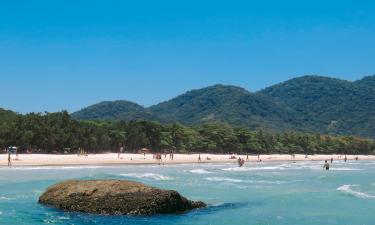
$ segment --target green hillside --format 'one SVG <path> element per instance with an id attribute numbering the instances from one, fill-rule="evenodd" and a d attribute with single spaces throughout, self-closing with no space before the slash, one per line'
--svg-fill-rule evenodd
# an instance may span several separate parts
<path id="1" fill-rule="evenodd" d="M 318 76 L 306 76 L 287 81 L 262 90 L 261 93 L 274 98 L 296 111 L 298 116 L 305 121 L 305 125 L 311 130 L 316 132 L 332 134 L 352 134 L 362 136 L 375 136 L 375 125 L 374 121 L 375 111 L 375 77 L 365 77 L 364 79 L 354 82 Z"/>
<path id="2" fill-rule="evenodd" d="M 240 87 L 223 85 L 216 85 L 200 89 L 189 91 L 172 99 L 147 108 L 127 101 L 104 102 L 94 105 L 72 114 L 73 118 L 84 120 L 90 119 L 107 120 L 123 120 L 128 121 L 136 119 L 154 120 L 164 123 L 171 123 L 178 122 L 188 125 L 195 125 L 216 122 L 227 123 L 236 126 L 280 132 L 291 130 L 306 132 L 317 132 L 325 134 L 344 135 L 354 135 L 368 137 L 375 137 L 375 76 L 369 76 L 355 82 L 320 76 L 303 76 L 267 88 L 258 92 L 252 93 Z"/>
<path id="3" fill-rule="evenodd" d="M 284 105 L 279 103 L 273 99 L 261 94 L 253 94 L 242 88 L 232 86 L 217 85 L 206 88 L 190 91 L 171 100 L 153 106 L 149 109 L 154 115 L 158 115 L 161 121 L 165 123 L 170 123 L 176 121 L 191 125 L 199 124 L 217 121 L 227 123 L 238 126 L 242 126 L 254 129 L 260 128 L 274 130 L 286 130 L 292 127 L 299 122 L 293 116 L 294 112 Z"/>
<path id="4" fill-rule="evenodd" d="M 72 114 L 72 118 L 83 120 L 124 120 L 129 121 L 127 120 L 142 119 L 154 119 L 152 115 L 147 112 L 145 108 L 135 103 L 127 101 L 121 100 L 116 101 L 104 101 L 93 105 L 76 112 Z"/>

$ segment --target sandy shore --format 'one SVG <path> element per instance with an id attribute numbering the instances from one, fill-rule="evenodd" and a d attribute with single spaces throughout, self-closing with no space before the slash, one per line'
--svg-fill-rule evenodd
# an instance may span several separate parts
<path id="1" fill-rule="evenodd" d="M 121 154 L 119 159 L 117 154 L 109 153 L 107 154 L 91 154 L 87 156 L 67 155 L 28 154 L 18 154 L 18 161 L 15 155 L 12 155 L 12 166 L 55 166 L 78 165 L 110 165 L 143 164 L 159 164 L 160 162 L 152 157 L 154 156 L 147 153 L 145 157 L 140 154 Z M 334 155 L 316 155 L 305 157 L 305 155 L 295 155 L 295 159 L 290 156 L 292 155 L 284 155 L 277 154 L 273 155 L 260 155 L 260 159 L 264 162 L 277 161 L 321 161 L 328 160 L 332 157 L 336 160 L 343 160 L 344 156 Z M 199 154 L 175 154 L 173 160 L 167 155 L 166 159 L 163 154 L 161 164 L 198 163 Z M 201 163 L 237 163 L 236 159 L 230 159 L 230 155 L 201 154 Z M 358 156 L 348 155 L 348 160 L 354 160 L 356 156 L 361 160 L 375 160 L 375 156 L 356 155 Z M 0 167 L 7 167 L 7 154 L 0 154 Z M 253 156 L 253 155 L 249 157 L 248 162 L 258 162 L 258 156 Z M 235 155 L 237 159 L 238 157 L 247 159 L 247 155 Z"/>

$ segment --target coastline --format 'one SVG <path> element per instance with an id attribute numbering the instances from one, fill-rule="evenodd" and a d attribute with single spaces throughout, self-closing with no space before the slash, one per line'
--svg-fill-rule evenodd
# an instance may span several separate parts
<path id="1" fill-rule="evenodd" d="M 106 154 L 89 154 L 88 156 L 68 155 L 36 154 L 19 154 L 17 161 L 15 155 L 12 155 L 12 167 L 37 166 L 83 166 L 98 165 L 102 166 L 125 165 L 156 165 L 161 164 L 165 165 L 180 164 L 205 163 L 236 163 L 239 157 L 244 159 L 249 163 L 253 163 L 258 162 L 258 155 L 249 155 L 249 159 L 247 161 L 247 155 L 235 155 L 236 159 L 230 159 L 230 155 L 205 154 L 201 154 L 201 161 L 198 163 L 199 154 L 174 154 L 174 160 L 170 159 L 169 154 L 163 155 L 161 161 L 154 159 L 152 154 L 146 154 L 145 158 L 142 154 L 121 154 L 119 159 L 117 153 L 108 153 Z M 332 157 L 335 161 L 340 160 L 344 160 L 344 155 L 309 155 L 307 159 L 304 155 L 295 155 L 295 159 L 291 155 L 279 154 L 273 154 L 271 155 L 260 155 L 261 162 L 270 162 L 287 161 L 291 162 L 296 161 L 319 161 L 330 160 Z M 356 156 L 361 160 L 375 160 L 375 155 L 347 155 L 348 161 L 355 160 Z M 0 167 L 7 167 L 7 154 L 0 154 Z"/>

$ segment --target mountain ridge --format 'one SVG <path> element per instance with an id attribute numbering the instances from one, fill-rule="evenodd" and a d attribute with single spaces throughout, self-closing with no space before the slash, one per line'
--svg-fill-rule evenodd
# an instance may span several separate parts
<path id="1" fill-rule="evenodd" d="M 241 126 L 253 129 L 264 129 L 278 132 L 291 130 L 307 132 L 315 132 L 327 134 L 348 135 L 346 134 L 370 137 L 375 137 L 375 99 L 375 75 L 365 77 L 359 80 L 353 81 L 315 75 L 307 75 L 288 80 L 271 86 L 255 92 L 250 92 L 244 88 L 232 85 L 217 84 L 199 89 L 188 91 L 169 100 L 147 107 L 140 106 L 139 104 L 127 101 L 102 102 L 86 108 L 72 114 L 72 118 L 79 119 L 132 120 L 141 119 L 158 121 L 162 123 L 173 123 L 177 122 L 189 125 L 196 125 L 204 123 L 217 122 L 227 123 L 236 126 Z M 88 112 L 97 110 L 96 116 L 91 116 Z M 114 111 L 111 116 L 110 110 Z"/>

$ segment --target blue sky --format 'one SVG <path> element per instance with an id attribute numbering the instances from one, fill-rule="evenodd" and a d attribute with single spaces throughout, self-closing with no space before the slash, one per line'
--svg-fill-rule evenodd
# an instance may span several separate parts
<path id="1" fill-rule="evenodd" d="M 0 107 L 14 110 L 22 113 L 34 111 L 57 111 L 66 109 L 72 112 L 88 105 L 104 100 L 126 99 L 147 106 L 163 101 L 189 90 L 219 83 L 238 85 L 252 91 L 301 75 L 316 74 L 351 80 L 355 80 L 367 75 L 375 74 L 375 1 L 324 0 L 302 0 L 215 1 L 191 0 L 151 1 L 139 0 L 135 1 L 51 0 L 14 0 L 0 3 L 0 82 L 1 86 Z"/>

